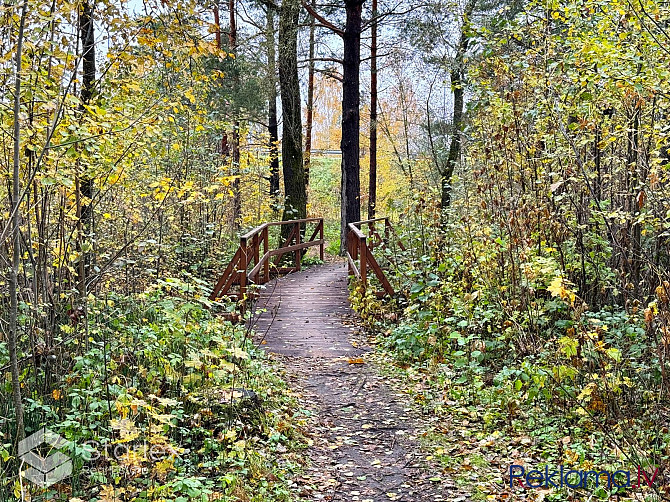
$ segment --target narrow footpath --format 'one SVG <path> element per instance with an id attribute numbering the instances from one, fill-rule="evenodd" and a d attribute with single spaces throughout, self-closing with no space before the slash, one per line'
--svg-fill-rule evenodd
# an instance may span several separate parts
<path id="1" fill-rule="evenodd" d="M 438 468 L 426 461 L 419 444 L 426 420 L 413 410 L 404 396 L 390 388 L 372 364 L 366 360 L 366 353 L 372 350 L 367 344 L 356 323 L 356 317 L 348 302 L 347 273 L 345 264 L 339 263 L 314 267 L 267 284 L 256 304 L 255 329 L 265 348 L 284 365 L 293 389 L 301 395 L 302 406 L 310 410 L 314 417 L 308 435 L 315 442 L 309 450 L 310 464 L 303 477 L 297 480 L 301 499 L 308 500 L 377 502 L 384 501 L 468 501 L 469 496 Z"/>

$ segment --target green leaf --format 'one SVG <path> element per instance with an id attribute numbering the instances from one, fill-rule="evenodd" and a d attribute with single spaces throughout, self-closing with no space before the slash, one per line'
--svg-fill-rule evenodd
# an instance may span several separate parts
<path id="1" fill-rule="evenodd" d="M 621 362 L 621 352 L 619 349 L 615 348 L 610 348 L 605 351 L 608 356 L 612 359 L 617 362 Z"/>

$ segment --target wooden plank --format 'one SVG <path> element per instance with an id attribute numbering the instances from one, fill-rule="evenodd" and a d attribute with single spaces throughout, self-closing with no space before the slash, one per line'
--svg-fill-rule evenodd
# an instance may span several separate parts
<path id="1" fill-rule="evenodd" d="M 227 292 L 227 288 L 224 287 L 227 282 L 228 277 L 239 260 L 240 256 L 241 249 L 239 247 L 233 258 L 228 265 L 220 277 L 209 298 L 212 301 L 216 299 L 220 294 L 223 290 L 223 293 Z"/>
<path id="2" fill-rule="evenodd" d="M 320 234 L 319 232 L 320 239 L 322 242 L 319 247 L 320 247 L 320 260 L 324 262 L 324 251 L 325 247 L 324 242 L 324 222 L 322 218 L 321 220 L 317 227 L 318 228 L 320 229 Z"/>
<path id="3" fill-rule="evenodd" d="M 388 221 L 388 217 L 380 217 L 378 218 L 364 220 L 352 223 L 352 224 L 360 226 L 361 225 L 365 224 L 369 224 L 382 221 Z"/>
<path id="4" fill-rule="evenodd" d="M 295 266 L 298 272 L 301 268 L 302 251 L 298 247 L 295 252 Z M 296 245 L 301 245 L 301 240 L 300 223 L 295 224 L 296 230 Z M 304 244 L 310 244 L 309 242 Z"/>
<path id="5" fill-rule="evenodd" d="M 371 252 L 368 257 L 368 262 L 371 266 L 377 277 L 382 284 L 386 293 L 393 297 L 394 293 L 394 290 L 385 275 L 378 263 Z"/>
<path id="6" fill-rule="evenodd" d="M 353 275 L 355 268 L 353 265 L 353 260 L 351 257 L 352 249 L 352 243 L 351 232 L 349 231 L 346 235 L 346 241 L 345 246 L 347 254 L 348 262 L 348 275 Z"/>
<path id="7" fill-rule="evenodd" d="M 348 228 L 352 233 L 353 231 L 357 238 L 361 239 L 365 237 L 365 234 L 357 227 L 356 227 L 354 223 L 349 223 Z"/>
<path id="8" fill-rule="evenodd" d="M 260 246 L 259 235 L 257 232 L 253 237 L 252 240 L 252 250 L 254 262 L 256 264 L 260 263 L 259 262 L 259 250 Z"/>
<path id="9" fill-rule="evenodd" d="M 305 242 L 310 242 L 314 241 L 315 238 L 319 232 L 321 225 L 320 224 L 316 226 L 316 227 L 310 238 Z"/>
<path id="10" fill-rule="evenodd" d="M 261 259 L 248 274 L 248 277 L 250 281 L 254 279 L 259 272 L 262 267 L 267 268 L 266 266 L 271 256 L 269 252 L 263 255 Z M 266 275 L 267 277 L 267 272 Z"/>
<path id="11" fill-rule="evenodd" d="M 295 267 L 278 267 L 277 270 L 279 275 L 286 274 L 288 274 L 296 272 L 296 271 Z"/>
<path id="12" fill-rule="evenodd" d="M 240 275 L 238 271 L 233 271 L 235 272 L 231 273 L 227 281 L 223 290 L 223 291 L 227 293 L 234 284 L 239 284 L 239 275 Z M 219 297 L 228 296 L 225 293 L 219 296 Z"/>
<path id="13" fill-rule="evenodd" d="M 274 251 L 276 253 L 272 255 L 277 257 L 274 262 L 275 265 L 278 265 L 281 260 L 281 258 L 286 252 L 286 251 L 279 253 L 279 251 L 281 251 L 286 248 L 289 243 L 293 240 L 295 236 L 295 232 L 296 228 L 294 227 L 280 248 Z"/>
<path id="14" fill-rule="evenodd" d="M 250 323 L 255 329 L 257 336 L 256 341 L 264 340 L 262 347 L 272 352 L 289 355 L 300 354 L 304 357 L 357 357 L 361 350 L 351 346 L 348 340 L 351 328 L 342 324 L 342 317 L 350 315 L 351 311 L 348 301 L 348 290 L 344 262 L 311 267 L 279 280 L 263 290 L 257 304 L 265 312 L 259 312 Z"/>
<path id="15" fill-rule="evenodd" d="M 298 250 L 303 249 L 311 247 L 317 246 L 325 242 L 322 239 L 317 241 L 305 242 L 281 248 L 276 250 L 270 251 L 270 256 L 281 256 L 288 253 Z M 275 260 L 276 265 L 277 260 Z"/>
<path id="16" fill-rule="evenodd" d="M 300 223 L 305 223 L 318 222 L 323 221 L 323 218 L 306 218 L 304 219 L 300 219 L 283 221 L 271 222 L 267 223 L 268 226 L 280 226 L 289 224 Z"/>
<path id="17" fill-rule="evenodd" d="M 241 247 L 242 251 L 240 256 L 239 265 L 239 280 L 240 288 L 239 297 L 241 301 L 246 294 L 247 284 L 248 251 L 249 249 L 245 241 L 243 239 Z"/>
<path id="18" fill-rule="evenodd" d="M 302 253 L 300 251 L 309 247 L 320 246 L 320 258 L 323 260 L 325 244 L 323 218 L 305 218 L 295 220 L 265 223 L 248 232 L 240 237 L 240 244 L 233 258 L 219 278 L 209 298 L 214 300 L 227 294 L 235 283 L 240 285 L 238 298 L 243 299 L 246 295 L 249 282 L 263 283 L 268 282 L 272 276 L 299 271 L 301 267 Z M 293 229 L 281 247 L 275 250 L 270 250 L 269 237 L 269 226 L 293 225 Z M 301 242 L 300 225 L 309 223 L 317 224 L 308 242 Z M 292 252 L 296 252 L 295 267 L 277 267 L 281 260 L 283 255 Z M 275 256 L 274 268 L 270 267 L 270 259 Z M 247 269 L 253 265 L 251 272 Z M 295 245 L 289 245 L 295 240 Z M 315 240 L 318 235 L 320 239 Z M 261 255 L 261 245 L 263 250 Z M 261 278 L 261 269 L 263 274 Z"/>
<path id="19" fill-rule="evenodd" d="M 263 261 L 264 265 L 263 268 L 264 272 L 263 279 L 263 283 L 268 282 L 270 278 L 269 273 L 269 255 L 267 260 L 265 257 L 269 252 L 269 236 L 268 227 L 266 226 L 263 231 L 263 235 L 264 257 Z"/>
<path id="20" fill-rule="evenodd" d="M 269 223 L 265 223 L 257 227 L 240 237 L 242 239 L 240 240 L 245 240 L 245 241 L 250 239 L 268 227 Z"/>
<path id="21" fill-rule="evenodd" d="M 369 252 L 367 246 L 366 239 L 365 237 L 360 240 L 360 247 L 359 245 L 360 256 L 359 263 L 361 280 L 363 285 L 363 289 L 367 288 L 367 259 Z"/>
<path id="22" fill-rule="evenodd" d="M 350 269 L 351 272 L 352 270 L 354 274 L 359 280 L 361 276 L 359 271 L 357 267 L 356 266 L 355 262 L 349 252 L 347 252 L 347 257 Z"/>

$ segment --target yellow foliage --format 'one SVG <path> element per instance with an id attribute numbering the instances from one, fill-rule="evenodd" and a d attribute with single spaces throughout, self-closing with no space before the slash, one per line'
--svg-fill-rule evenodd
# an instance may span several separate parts
<path id="1" fill-rule="evenodd" d="M 575 292 L 567 288 L 568 283 L 565 279 L 560 276 L 556 276 L 548 287 L 547 289 L 554 297 L 558 297 L 574 306 L 576 296 Z"/>

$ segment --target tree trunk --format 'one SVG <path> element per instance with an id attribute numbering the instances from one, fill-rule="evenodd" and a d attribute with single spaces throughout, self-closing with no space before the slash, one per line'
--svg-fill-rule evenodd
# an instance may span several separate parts
<path id="1" fill-rule="evenodd" d="M 222 41 L 220 25 L 220 14 L 219 10 L 218 5 L 214 5 L 213 10 L 214 22 L 216 27 L 215 36 L 216 45 L 219 50 L 223 49 L 222 48 Z M 221 137 L 220 146 L 220 154 L 224 159 L 230 155 L 230 146 L 228 143 L 228 134 L 225 132 L 223 132 Z"/>
<path id="2" fill-rule="evenodd" d="M 17 350 L 18 340 L 18 281 L 21 251 L 20 240 L 20 192 L 19 188 L 20 178 L 20 135 L 21 87 L 22 53 L 24 37 L 25 22 L 28 2 L 24 0 L 20 20 L 16 52 L 15 81 L 13 111 L 13 128 L 14 142 L 13 146 L 12 209 L 11 223 L 12 227 L 12 264 L 10 268 L 8 285 L 10 300 L 10 310 L 8 347 L 10 360 L 12 387 L 12 396 L 15 410 L 17 442 L 23 439 L 25 432 L 20 379 Z"/>
<path id="3" fill-rule="evenodd" d="M 308 85 L 306 115 L 306 128 L 305 151 L 304 166 L 305 164 L 305 182 L 308 186 L 309 182 L 311 160 L 312 140 L 313 116 L 314 88 L 315 63 L 314 59 L 315 55 L 315 19 L 311 16 L 309 43 Z M 312 0 L 312 7 L 315 7 L 315 0 Z"/>
<path id="4" fill-rule="evenodd" d="M 240 181 L 240 174 L 239 121 L 235 120 L 233 124 L 233 128 L 231 136 L 231 155 L 232 171 L 235 178 L 232 184 L 233 198 L 233 207 L 232 224 L 234 229 L 239 230 L 241 223 L 241 204 Z M 237 32 L 236 21 L 235 0 L 229 0 L 229 51 L 235 54 L 237 50 Z"/>
<path id="5" fill-rule="evenodd" d="M 214 22 L 216 27 L 215 38 L 218 49 L 221 49 L 222 45 L 220 25 L 220 18 L 218 5 L 214 5 L 213 10 Z"/>
<path id="6" fill-rule="evenodd" d="M 370 111 L 370 130 L 369 187 L 368 212 L 368 219 L 374 219 L 376 211 L 377 187 L 377 106 L 378 96 L 377 51 L 377 34 L 378 26 L 377 22 L 378 8 L 378 0 L 372 0 L 371 52 L 371 77 L 370 84 L 371 88 Z"/>
<path id="7" fill-rule="evenodd" d="M 469 20 L 474 9 L 475 4 L 474 0 L 468 0 L 463 15 L 460 40 L 455 57 L 454 66 L 450 74 L 453 96 L 452 135 L 446 167 L 441 174 L 441 208 L 444 216 L 444 210 L 449 207 L 451 202 L 452 178 L 461 154 L 462 134 L 464 103 L 464 59 L 469 43 Z"/>
<path id="8" fill-rule="evenodd" d="M 284 181 L 286 200 L 282 220 L 288 220 L 306 217 L 306 197 L 305 174 L 302 155 L 302 125 L 300 91 L 298 75 L 297 52 L 297 41 L 300 6 L 300 0 L 284 0 L 281 9 L 279 25 L 279 75 L 282 106 L 283 127 L 282 144 L 282 157 Z M 282 229 L 284 236 L 291 230 L 288 225 L 283 225 Z"/>
<path id="9" fill-rule="evenodd" d="M 79 233 L 78 244 L 80 254 L 78 268 L 78 288 L 82 298 L 86 296 L 86 281 L 89 274 L 90 264 L 90 254 L 86 248 L 92 248 L 90 241 L 93 233 L 93 212 L 92 203 L 94 188 L 94 180 L 84 171 L 83 175 L 77 179 L 78 191 L 77 189 L 78 228 Z M 81 7 L 79 25 L 82 48 L 82 85 L 80 95 L 81 104 L 79 110 L 82 115 L 88 112 L 85 107 L 90 104 L 93 96 L 96 77 L 95 42 L 93 7 L 88 0 L 85 0 Z"/>
<path id="10" fill-rule="evenodd" d="M 341 239 L 340 251 L 343 255 L 346 250 L 346 238 L 348 224 L 360 220 L 360 147 L 359 143 L 360 125 L 360 96 L 359 92 L 360 78 L 360 44 L 362 7 L 365 0 L 345 0 L 346 10 L 346 25 L 344 33 L 344 60 L 342 118 L 342 135 L 341 144 L 342 158 L 341 171 L 342 175 L 341 184 Z"/>
<path id="11" fill-rule="evenodd" d="M 640 107 L 637 103 L 634 107 L 632 119 L 632 126 L 629 130 L 628 135 L 628 144 L 627 161 L 630 179 L 630 185 L 628 189 L 630 204 L 631 218 L 629 259 L 631 275 L 631 282 L 634 286 L 636 295 L 639 295 L 640 287 L 642 263 L 641 230 L 642 226 L 638 221 L 643 199 L 640 198 L 639 175 L 638 176 L 639 162 L 639 151 Z"/>
<path id="12" fill-rule="evenodd" d="M 273 200 L 273 209 L 279 208 L 280 186 L 278 144 L 279 140 L 278 135 L 277 104 L 276 69 L 275 32 L 274 13 L 273 8 L 268 5 L 266 13 L 266 21 L 267 67 L 269 87 L 268 100 L 268 129 L 269 137 L 270 167 L 270 180 L 269 194 Z"/>

